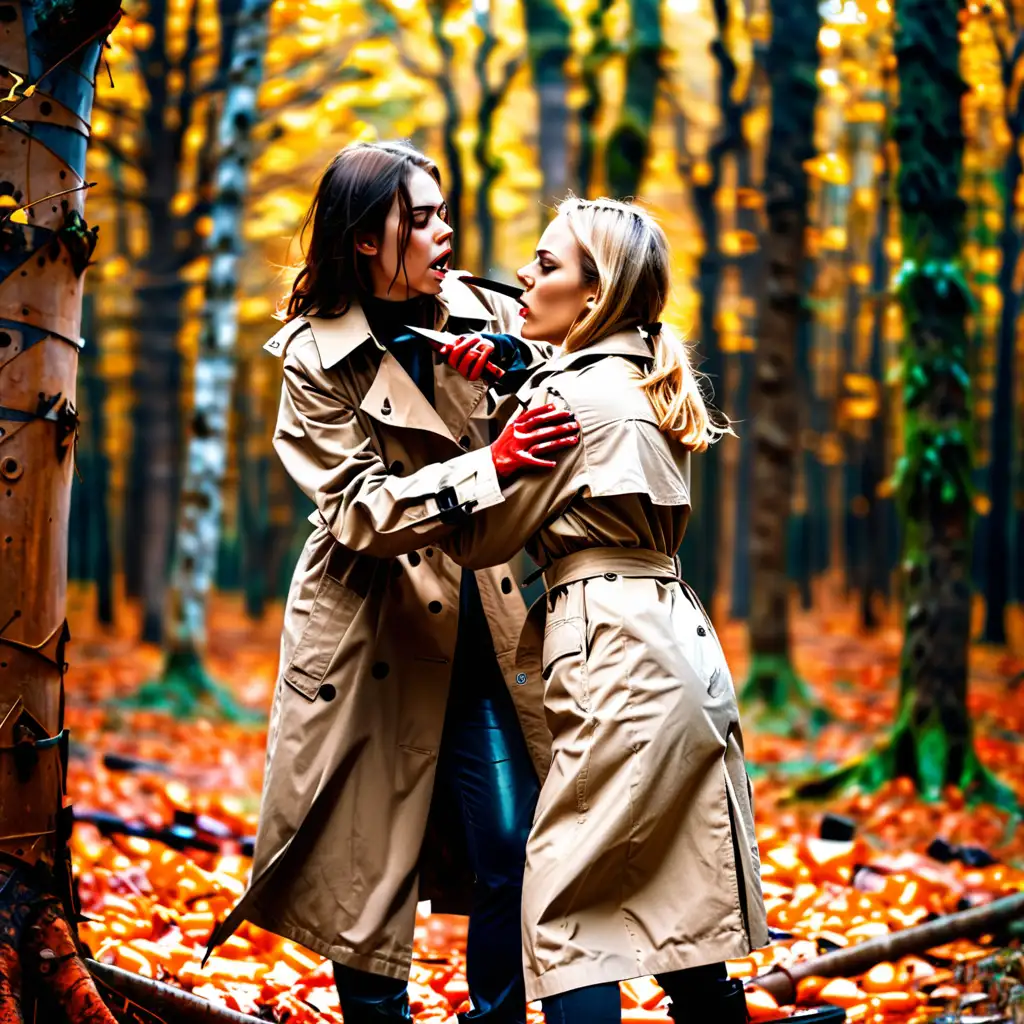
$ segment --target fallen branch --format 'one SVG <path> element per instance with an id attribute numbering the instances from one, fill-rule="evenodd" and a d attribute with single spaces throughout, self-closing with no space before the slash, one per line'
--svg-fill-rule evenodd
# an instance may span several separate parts
<path id="1" fill-rule="evenodd" d="M 957 939 L 990 932 L 1016 918 L 1024 916 L 1024 891 L 984 905 L 941 917 L 929 922 L 825 954 L 813 959 L 774 968 L 749 980 L 747 984 L 757 986 L 769 992 L 780 1005 L 790 1005 L 795 1000 L 797 983 L 807 977 L 853 977 L 864 973 L 877 963 L 895 961 L 905 956 L 921 953 Z"/>
<path id="2" fill-rule="evenodd" d="M 179 1024 L 266 1024 L 259 1018 L 215 1005 L 207 1000 L 161 982 L 156 981 L 92 959 L 87 959 L 85 963 L 91 975 L 99 982 L 150 1012 Z"/>

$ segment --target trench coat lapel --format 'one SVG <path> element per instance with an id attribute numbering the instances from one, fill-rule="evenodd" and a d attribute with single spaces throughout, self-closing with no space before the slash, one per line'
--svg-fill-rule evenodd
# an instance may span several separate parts
<path id="1" fill-rule="evenodd" d="M 373 383 L 360 404 L 360 409 L 375 420 L 392 427 L 425 430 L 456 442 L 463 434 L 473 412 L 479 405 L 487 389 L 486 381 L 467 382 L 443 361 L 435 362 L 434 370 L 436 410 L 430 403 L 391 352 L 385 351 Z M 337 365 L 364 342 L 380 346 L 373 337 L 364 312 L 354 299 L 345 315 L 334 319 L 314 318 L 310 324 L 323 368 L 328 369 Z M 451 318 L 481 322 L 484 330 L 494 327 L 495 316 L 456 275 L 449 275 L 443 283 L 437 329 L 443 329 Z"/>
<path id="2" fill-rule="evenodd" d="M 360 404 L 360 409 L 374 419 L 393 428 L 401 428 L 425 430 L 454 441 L 453 433 L 445 421 L 428 401 L 412 379 L 391 352 L 385 352 L 373 382 Z"/>

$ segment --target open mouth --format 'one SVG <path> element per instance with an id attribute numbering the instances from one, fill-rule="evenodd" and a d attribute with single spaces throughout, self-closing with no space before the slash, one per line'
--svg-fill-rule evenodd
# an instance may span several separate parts
<path id="1" fill-rule="evenodd" d="M 430 270 L 443 273 L 448 269 L 448 265 L 453 252 L 449 249 L 444 252 L 428 266 Z"/>

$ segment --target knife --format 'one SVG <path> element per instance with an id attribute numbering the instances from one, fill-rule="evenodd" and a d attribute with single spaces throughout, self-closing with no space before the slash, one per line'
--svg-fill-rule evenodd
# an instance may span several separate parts
<path id="1" fill-rule="evenodd" d="M 421 327 L 406 325 L 406 329 L 425 338 L 440 354 L 447 356 L 460 336 L 449 333 Z M 497 382 L 506 372 L 493 362 L 487 361 L 483 370 Z"/>

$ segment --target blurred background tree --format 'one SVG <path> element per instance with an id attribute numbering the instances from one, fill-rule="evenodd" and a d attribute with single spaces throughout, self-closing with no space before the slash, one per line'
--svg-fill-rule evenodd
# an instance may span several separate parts
<path id="1" fill-rule="evenodd" d="M 748 623 L 752 638 L 748 698 L 809 717 L 818 702 L 790 661 L 787 616 L 793 605 L 831 606 L 864 631 L 901 628 L 900 526 L 893 472 L 906 447 L 903 310 L 891 298 L 891 281 L 904 256 L 897 189 L 902 159 L 894 135 L 897 74 L 891 0 L 828 0 L 808 5 L 796 29 L 762 0 L 274 0 L 251 140 L 251 162 L 241 206 L 233 370 L 217 386 L 219 483 L 220 527 L 205 535 L 216 551 L 215 586 L 242 594 L 249 614 L 259 618 L 283 596 L 311 508 L 283 473 L 270 445 L 281 367 L 259 353 L 300 248 L 296 233 L 319 173 L 338 149 L 356 139 L 406 137 L 439 160 L 457 228 L 460 264 L 507 281 L 528 258 L 555 202 L 566 193 L 638 195 L 663 222 L 673 246 L 675 285 L 668 317 L 690 335 L 713 402 L 733 421 L 737 435 L 693 462 L 693 517 L 680 554 L 685 574 L 719 620 Z M 85 308 L 93 350 L 83 362 L 82 481 L 76 485 L 71 565 L 104 618 L 172 650 L 165 628 L 183 604 L 168 597 L 174 523 L 187 517 L 185 445 L 209 331 L 202 311 L 211 284 L 218 121 L 223 115 L 243 0 L 156 0 L 129 4 L 108 50 L 111 80 L 100 83 L 90 177 L 98 182 L 93 208 L 104 229 Z M 963 269 L 975 302 L 964 359 L 975 390 L 968 432 L 976 537 L 971 573 L 973 629 L 990 642 L 1017 642 L 1024 485 L 1019 456 L 1024 387 L 1015 369 L 1018 349 L 1021 9 L 1006 2 L 971 5 L 958 19 L 966 146 L 962 174 L 950 180 L 966 205 Z M 780 174 L 769 131 L 792 122 L 802 134 L 787 156 L 786 270 L 772 254 L 780 229 Z M 770 56 L 799 45 L 799 69 Z M 201 637 L 206 613 L 196 602 L 189 632 Z M 788 390 L 771 392 L 781 367 Z M 790 316 L 776 331 L 773 308 Z"/>

